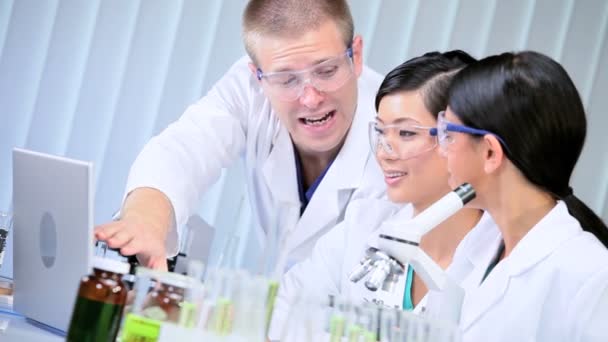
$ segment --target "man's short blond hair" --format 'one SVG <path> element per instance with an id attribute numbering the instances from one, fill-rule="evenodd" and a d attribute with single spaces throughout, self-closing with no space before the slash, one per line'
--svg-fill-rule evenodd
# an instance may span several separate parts
<path id="1" fill-rule="evenodd" d="M 346 0 L 250 0 L 245 9 L 243 16 L 243 39 L 246 51 L 255 64 L 257 63 L 254 48 L 259 37 L 263 36 L 292 37 L 297 37 L 306 32 L 318 28 L 328 20 L 333 20 L 341 34 L 346 47 L 350 45 L 354 36 L 354 26 L 352 16 Z"/>

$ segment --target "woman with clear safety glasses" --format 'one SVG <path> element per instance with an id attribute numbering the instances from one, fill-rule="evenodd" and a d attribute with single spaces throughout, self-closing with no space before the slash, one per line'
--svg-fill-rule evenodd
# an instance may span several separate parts
<path id="1" fill-rule="evenodd" d="M 356 302 L 374 302 L 385 306 L 402 308 L 406 310 L 423 310 L 427 289 L 411 268 L 407 268 L 407 277 L 402 277 L 395 291 L 388 292 L 381 290 L 373 292 L 367 289 L 363 281 L 354 284 L 347 276 L 359 262 L 370 244 L 376 239 L 383 222 L 406 221 L 426 208 L 451 190 L 447 181 L 446 163 L 439 150 L 436 126 L 436 113 L 446 108 L 448 88 L 453 77 L 461 69 L 475 60 L 461 50 L 444 53 L 430 53 L 410 60 L 397 67 L 386 76 L 376 96 L 377 119 L 369 124 L 369 135 L 371 147 L 382 170 L 387 188 L 388 200 L 369 199 L 351 207 L 347 212 L 343 223 L 319 239 L 310 258 L 292 268 L 284 277 L 281 283 L 270 335 L 278 336 L 297 297 L 303 293 L 318 298 L 325 298 L 329 295 L 339 295 Z M 450 272 L 452 257 L 459 243 L 473 227 L 494 224 L 479 210 L 466 209 L 447 220 L 422 239 L 421 246 L 439 265 Z"/>
<path id="2" fill-rule="evenodd" d="M 450 186 L 455 186 L 468 181 L 476 190 L 478 196 L 467 206 L 487 211 L 496 224 L 468 236 L 461 246 L 463 253 L 455 257 L 454 263 L 471 270 L 462 284 L 466 291 L 460 323 L 466 341 L 607 341 L 608 333 L 604 326 L 608 321 L 606 306 L 608 278 L 608 231 L 605 224 L 574 194 L 570 184 L 570 178 L 585 141 L 586 121 L 583 105 L 574 84 L 562 66 L 548 57 L 535 52 L 503 53 L 486 58 L 466 68 L 458 74 L 452 83 L 447 110 L 439 115 L 437 130 L 440 146 L 447 159 Z M 604 302 L 599 301 L 604 292 Z"/>
<path id="3" fill-rule="evenodd" d="M 472 61 L 471 57 L 460 51 L 455 51 L 442 54 L 429 54 L 407 62 L 390 73 L 381 86 L 376 98 L 377 119 L 369 125 L 370 142 L 371 147 L 384 174 L 389 199 L 395 203 L 407 204 L 398 214 L 386 221 L 406 221 L 424 210 L 451 190 L 447 181 L 448 175 L 445 160 L 442 156 L 438 145 L 437 124 L 437 114 L 447 106 L 447 93 L 450 82 L 460 68 L 455 65 L 450 68 L 443 64 L 458 61 Z M 482 219 L 482 210 L 463 210 L 441 224 L 421 239 L 420 247 L 438 264 L 450 273 L 452 258 L 460 241 L 476 225 L 492 224 L 490 219 Z M 403 290 L 397 291 L 397 302 L 391 301 L 386 294 L 380 293 L 383 303 L 392 306 L 399 306 L 406 310 L 412 310 L 417 306 L 422 310 L 427 289 L 421 278 L 408 265 Z"/>

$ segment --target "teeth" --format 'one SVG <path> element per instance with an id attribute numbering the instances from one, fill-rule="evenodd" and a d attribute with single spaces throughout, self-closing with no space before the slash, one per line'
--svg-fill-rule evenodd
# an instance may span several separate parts
<path id="1" fill-rule="evenodd" d="M 323 116 L 316 118 L 306 118 L 305 117 L 304 122 L 308 125 L 318 126 L 323 124 L 329 119 L 331 115 L 330 114 L 332 113 L 328 113 Z"/>
<path id="2" fill-rule="evenodd" d="M 406 174 L 403 172 L 392 172 L 388 173 L 385 173 L 385 176 L 390 178 L 394 178 L 403 176 Z"/>
<path id="3" fill-rule="evenodd" d="M 320 120 L 324 118 L 329 114 L 327 113 L 324 115 L 323 115 L 316 117 L 308 117 L 307 120 L 311 120 L 315 121 Z"/>

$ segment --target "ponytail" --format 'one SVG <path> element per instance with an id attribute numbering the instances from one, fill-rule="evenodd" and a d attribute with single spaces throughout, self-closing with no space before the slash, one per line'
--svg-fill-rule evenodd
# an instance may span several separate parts
<path id="1" fill-rule="evenodd" d="M 601 218 L 596 215 L 590 208 L 573 194 L 569 194 L 561 199 L 566 203 L 569 213 L 578 220 L 583 230 L 591 233 L 608 249 L 608 228 Z"/>

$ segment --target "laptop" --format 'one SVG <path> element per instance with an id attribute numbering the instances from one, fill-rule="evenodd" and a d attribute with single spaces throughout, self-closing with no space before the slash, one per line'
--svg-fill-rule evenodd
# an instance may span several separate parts
<path id="1" fill-rule="evenodd" d="M 29 321 L 53 328 L 55 332 L 63 334 L 67 331 L 81 277 L 90 273 L 93 253 L 93 200 L 94 192 L 92 163 L 80 161 L 23 149 L 15 148 L 13 152 L 13 182 L 14 286 L 14 311 L 25 316 Z"/>

